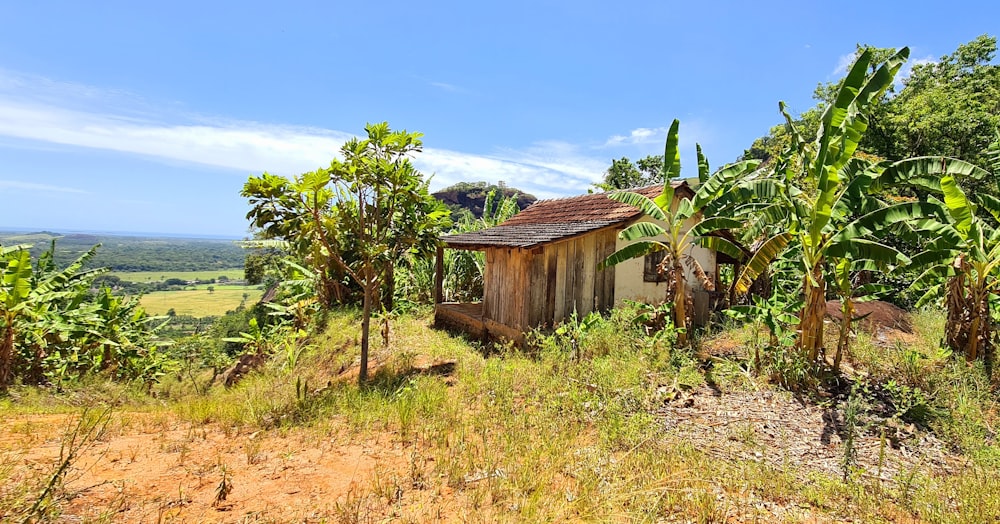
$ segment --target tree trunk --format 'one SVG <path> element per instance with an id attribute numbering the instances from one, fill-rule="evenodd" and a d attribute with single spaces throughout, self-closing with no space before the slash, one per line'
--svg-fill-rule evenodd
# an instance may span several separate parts
<path id="1" fill-rule="evenodd" d="M 850 296 L 844 296 L 842 303 L 842 319 L 840 328 L 840 332 L 837 349 L 834 362 L 834 372 L 839 372 L 839 369 L 843 354 L 846 350 L 848 345 L 848 341 L 852 325 L 854 310 L 853 302 Z"/>
<path id="2" fill-rule="evenodd" d="M 969 341 L 966 350 L 966 361 L 971 362 L 978 358 L 978 349 L 979 335 L 980 319 L 977 315 L 970 323 L 969 334 Z"/>
<path id="3" fill-rule="evenodd" d="M 968 304 L 969 315 L 967 333 L 968 339 L 965 353 L 967 361 L 971 362 L 984 356 L 990 343 L 989 337 L 990 325 L 990 316 L 988 298 L 989 294 L 985 290 L 973 289 L 969 295 Z"/>
<path id="4" fill-rule="evenodd" d="M 394 265 L 392 261 L 389 261 L 385 270 L 384 279 L 385 279 L 384 292 L 382 299 L 383 312 L 392 312 L 394 305 L 395 282 L 394 273 Z"/>
<path id="5" fill-rule="evenodd" d="M 372 304 L 374 291 L 373 284 L 369 283 L 364 287 L 363 310 L 361 344 L 361 358 L 359 374 L 359 385 L 364 385 L 367 380 L 368 370 L 369 341 Z"/>
<path id="6" fill-rule="evenodd" d="M 946 343 L 953 352 L 966 352 L 968 339 L 968 320 L 971 314 L 971 305 L 965 295 L 966 290 L 964 273 L 960 270 L 958 274 L 948 280 L 946 299 L 947 318 L 945 328 Z"/>
<path id="7" fill-rule="evenodd" d="M 0 392 L 6 392 L 11 379 L 12 363 L 14 336 L 13 329 L 9 321 L 5 329 L 3 338 L 0 342 Z"/>
<path id="8" fill-rule="evenodd" d="M 673 309 L 674 325 L 677 330 L 677 342 L 678 346 L 686 346 L 688 341 L 686 311 L 686 281 L 683 268 L 679 261 L 675 258 L 673 266 L 672 275 L 674 294 L 673 301 L 674 305 Z"/>
<path id="9" fill-rule="evenodd" d="M 821 263 L 814 266 L 811 279 L 809 275 L 804 276 L 804 283 L 805 303 L 800 313 L 800 334 L 798 342 L 798 347 L 811 363 L 815 363 L 818 359 L 820 350 L 823 344 L 824 320 L 826 310 L 825 285 Z"/>

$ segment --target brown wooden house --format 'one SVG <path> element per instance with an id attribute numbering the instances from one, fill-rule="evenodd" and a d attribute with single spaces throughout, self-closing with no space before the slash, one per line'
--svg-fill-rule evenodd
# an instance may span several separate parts
<path id="1" fill-rule="evenodd" d="M 465 331 L 474 336 L 522 341 L 524 332 L 537 327 L 552 327 L 567 319 L 574 311 L 581 317 L 593 311 L 607 311 L 625 299 L 658 303 L 666 298 L 666 284 L 654 268 L 660 259 L 656 254 L 624 262 L 616 266 L 598 270 L 599 263 L 626 243 L 617 237 L 621 230 L 638 220 L 648 220 L 637 208 L 609 199 L 604 192 L 573 197 L 539 201 L 498 226 L 481 231 L 444 236 L 438 254 L 435 324 Z M 449 303 L 441 301 L 443 274 L 441 264 L 443 248 L 485 251 L 484 295 L 481 303 Z M 707 320 L 709 298 L 696 277 L 688 275 L 689 284 L 694 293 L 696 323 Z M 716 252 L 694 246 L 692 253 L 711 276 L 718 278 Z M 685 181 L 671 182 L 675 189 L 675 200 L 694 194 Z M 662 186 L 651 186 L 635 190 L 652 198 L 660 193 Z"/>

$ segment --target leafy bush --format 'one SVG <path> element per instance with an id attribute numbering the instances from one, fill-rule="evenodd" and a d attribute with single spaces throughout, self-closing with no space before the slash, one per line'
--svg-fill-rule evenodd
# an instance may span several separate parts
<path id="1" fill-rule="evenodd" d="M 89 373 L 102 372 L 123 380 L 136 379 L 148 384 L 157 381 L 171 364 L 159 347 L 155 328 L 136 298 L 114 296 L 107 286 L 91 293 L 92 279 L 106 270 L 83 270 L 84 265 L 93 257 L 99 246 L 95 246 L 64 269 L 58 269 L 54 261 L 55 241 L 34 263 L 26 245 L 0 249 L 0 388 L 6 388 L 15 377 L 26 383 L 61 382 Z"/>

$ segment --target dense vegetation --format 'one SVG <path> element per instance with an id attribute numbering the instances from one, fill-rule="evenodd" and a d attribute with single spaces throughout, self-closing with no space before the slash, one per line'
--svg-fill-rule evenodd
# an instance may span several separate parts
<path id="1" fill-rule="evenodd" d="M 35 258 L 48 248 L 52 240 L 57 240 L 54 260 L 57 265 L 65 266 L 100 243 L 103 247 L 88 261 L 88 268 L 105 267 L 115 271 L 194 271 L 243 268 L 245 252 L 238 244 L 230 240 L 187 239 L 183 238 L 153 238 L 112 235 L 64 234 L 53 232 L 36 232 L 32 233 L 0 232 L 0 245 L 24 244 L 33 246 L 30 251 Z"/>
<path id="2" fill-rule="evenodd" d="M 0 391 L 4 391 L 16 380 L 29 384 L 59 383 L 96 372 L 127 380 L 140 380 L 149 386 L 162 375 L 167 359 L 158 345 L 151 321 L 139 305 L 137 297 L 114 296 L 107 286 L 92 292 L 93 278 L 104 270 L 83 270 L 84 266 L 95 254 L 99 246 L 93 247 L 66 267 L 60 268 L 55 261 L 53 245 L 34 260 L 27 245 L 0 247 L 0 378 Z"/>
<path id="3" fill-rule="evenodd" d="M 961 159 L 982 166 L 988 164 L 987 148 L 996 138 L 1000 123 L 1000 65 L 993 63 L 997 49 L 996 36 L 983 35 L 970 42 L 960 45 L 954 53 L 941 57 L 938 61 L 913 65 L 909 75 L 890 88 L 886 95 L 871 100 L 869 126 L 858 147 L 858 151 L 887 160 L 899 160 L 911 157 L 938 155 Z M 806 137 L 817 133 L 822 112 L 832 104 L 840 83 L 819 84 L 814 95 L 819 104 L 794 118 L 794 125 Z M 757 139 L 743 157 L 767 160 L 776 157 L 793 139 L 785 124 L 771 128 L 770 134 Z M 895 49 L 876 49 L 870 50 L 877 60 L 884 60 L 895 53 Z M 858 56 L 868 48 L 859 45 Z M 989 190 L 996 191 L 995 184 Z"/>

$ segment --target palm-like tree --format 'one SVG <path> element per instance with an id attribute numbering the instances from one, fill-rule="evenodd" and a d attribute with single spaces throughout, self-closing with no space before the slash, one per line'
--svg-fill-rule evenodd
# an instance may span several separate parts
<path id="1" fill-rule="evenodd" d="M 83 265 L 94 256 L 99 245 L 95 246 L 64 269 L 58 271 L 53 262 L 54 243 L 51 249 L 39 258 L 37 267 L 33 267 L 28 245 L 17 245 L 0 249 L 0 392 L 11 383 L 16 357 L 16 342 L 23 337 L 33 340 L 32 347 L 43 349 L 49 332 L 70 330 L 76 323 L 62 321 L 65 315 L 72 315 L 86 293 L 86 285 L 92 277 L 108 269 L 82 270 Z M 31 364 L 37 367 L 42 356 L 35 350 Z"/>
<path id="2" fill-rule="evenodd" d="M 800 263 L 804 304 L 799 314 L 798 349 L 812 362 L 817 362 L 823 342 L 823 323 L 826 310 L 827 274 L 835 267 L 849 267 L 847 260 L 868 260 L 884 265 L 905 264 L 909 260 L 896 249 L 871 239 L 872 235 L 889 224 L 938 212 L 936 206 L 919 201 L 881 207 L 868 197 L 869 191 L 882 171 L 853 156 L 868 125 L 868 113 L 873 103 L 881 97 L 908 56 L 908 49 L 904 48 L 868 75 L 873 53 L 869 50 L 862 52 L 846 77 L 834 101 L 824 110 L 817 138 L 810 143 L 803 140 L 782 103 L 780 107 L 793 144 L 773 165 L 769 176 L 740 181 L 738 190 L 729 193 L 733 199 L 745 198 L 752 204 L 742 206 L 744 211 L 754 211 L 750 229 L 768 235 L 736 281 L 737 291 L 746 292 L 751 282 L 766 270 L 775 259 L 790 247 L 796 249 Z"/>
<path id="3" fill-rule="evenodd" d="M 670 181 L 680 176 L 680 161 L 678 145 L 679 120 L 674 120 L 668 132 L 661 175 L 664 181 L 662 192 L 653 200 L 639 193 L 626 191 L 609 193 L 609 198 L 631 205 L 641 210 L 651 221 L 636 222 L 619 233 L 619 238 L 630 243 L 609 256 L 601 264 L 601 268 L 615 265 L 625 261 L 660 251 L 665 255 L 658 269 L 667 276 L 667 300 L 671 302 L 673 322 L 678 334 L 678 345 L 687 344 L 687 306 L 688 294 L 685 267 L 689 268 L 707 290 L 714 290 L 714 283 L 690 252 L 694 244 L 710 247 L 736 257 L 742 256 L 740 249 L 724 238 L 708 234 L 741 226 L 741 222 L 728 217 L 713 217 L 702 219 L 701 209 L 720 193 L 725 183 L 743 176 L 757 166 L 757 161 L 745 161 L 727 166 L 711 177 L 707 161 L 698 147 L 699 178 L 703 183 L 693 199 L 684 197 L 674 206 L 674 189 Z"/>
<path id="4" fill-rule="evenodd" d="M 970 199 L 958 185 L 959 175 L 979 179 L 990 176 L 983 170 L 956 159 L 926 159 L 926 164 L 915 177 L 921 180 L 920 186 L 941 194 L 951 220 L 946 222 L 927 222 L 920 231 L 933 238 L 913 260 L 927 268 L 914 282 L 912 288 L 926 290 L 917 305 L 921 305 L 937 298 L 944 289 L 947 313 L 946 340 L 951 349 L 963 352 L 969 362 L 981 357 L 992 358 L 992 320 L 990 308 L 991 297 L 1000 293 L 1000 199 L 984 192 Z M 935 171 L 944 173 L 938 181 L 926 174 L 938 165 L 942 166 Z M 993 171 L 1000 171 L 1000 152 L 994 160 Z M 985 218 L 976 212 L 978 208 L 986 210 L 990 218 Z M 1000 150 L 1000 138 L 996 144 Z"/>

